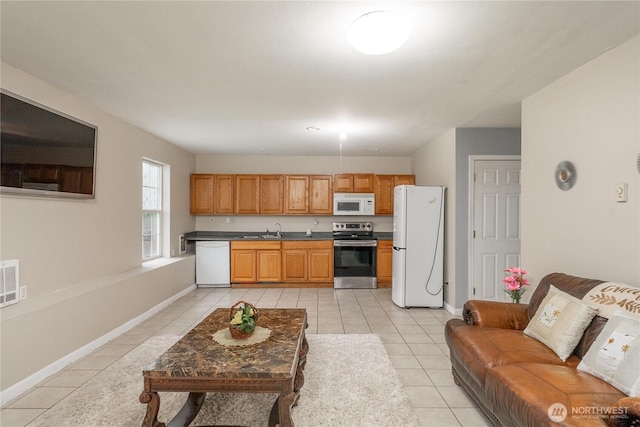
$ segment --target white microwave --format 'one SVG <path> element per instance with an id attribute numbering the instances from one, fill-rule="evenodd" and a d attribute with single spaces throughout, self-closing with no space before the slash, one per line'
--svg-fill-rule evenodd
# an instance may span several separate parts
<path id="1" fill-rule="evenodd" d="M 359 215 L 364 216 L 371 215 L 375 215 L 375 210 L 374 193 L 334 193 L 333 215 Z"/>

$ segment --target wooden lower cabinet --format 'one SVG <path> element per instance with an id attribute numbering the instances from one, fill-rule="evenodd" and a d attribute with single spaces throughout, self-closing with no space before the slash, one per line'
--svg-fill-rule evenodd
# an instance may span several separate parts
<path id="1" fill-rule="evenodd" d="M 257 250 L 257 282 L 279 282 L 282 280 L 281 267 L 281 251 L 279 250 Z"/>
<path id="2" fill-rule="evenodd" d="M 231 241 L 231 283 L 237 287 L 260 286 L 268 286 L 273 285 L 285 287 L 333 287 L 333 240 L 321 241 L 251 241 Z"/>
<path id="3" fill-rule="evenodd" d="M 325 240 L 319 241 L 288 241 L 282 242 L 282 266 L 283 276 L 282 280 L 285 282 L 294 282 L 333 283 L 333 240 Z"/>
<path id="4" fill-rule="evenodd" d="M 231 283 L 252 283 L 275 282 L 281 282 L 282 279 L 281 242 L 243 241 L 231 241 Z"/>
<path id="5" fill-rule="evenodd" d="M 283 282 L 294 282 L 333 283 L 333 241 L 283 241 L 282 246 L 283 274 Z"/>
<path id="6" fill-rule="evenodd" d="M 253 282 L 257 282 L 257 251 L 254 249 L 234 249 L 232 243 L 231 256 L 231 279 L 232 283 Z"/>
<path id="7" fill-rule="evenodd" d="M 289 249 L 283 248 L 282 254 L 283 270 L 283 281 L 306 281 L 308 272 L 308 251 L 304 249 Z"/>
<path id="8" fill-rule="evenodd" d="M 379 288 L 387 288 L 391 287 L 392 281 L 392 270 L 393 242 L 390 240 L 378 240 L 377 255 L 377 279 Z"/>
<path id="9" fill-rule="evenodd" d="M 308 275 L 308 280 L 311 282 L 329 282 L 333 283 L 334 277 L 334 264 L 333 243 L 331 240 L 331 249 L 310 249 L 308 252 L 308 264 L 309 268 Z"/>

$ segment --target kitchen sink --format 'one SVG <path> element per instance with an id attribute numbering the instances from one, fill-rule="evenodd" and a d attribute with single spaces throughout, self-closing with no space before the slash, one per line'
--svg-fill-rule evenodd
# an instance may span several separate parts
<path id="1" fill-rule="evenodd" d="M 245 235 L 241 237 L 244 239 L 281 239 L 282 237 L 282 233 L 280 236 L 269 234 L 264 234 L 262 235 Z"/>

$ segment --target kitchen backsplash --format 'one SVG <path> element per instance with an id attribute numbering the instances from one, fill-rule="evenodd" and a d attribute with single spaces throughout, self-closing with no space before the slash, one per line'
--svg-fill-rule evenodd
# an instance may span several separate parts
<path id="1" fill-rule="evenodd" d="M 332 223 L 338 221 L 343 221 L 363 222 L 368 221 L 373 223 L 375 232 L 393 232 L 393 221 L 391 216 L 319 216 L 315 217 L 311 216 L 269 216 L 231 215 L 229 216 L 196 216 L 196 231 L 266 231 L 268 228 L 270 232 L 276 231 L 277 227 L 276 223 L 280 223 L 280 229 L 283 233 L 290 232 L 303 232 L 309 229 L 315 232 L 332 232 Z M 313 223 L 317 220 L 317 224 Z"/>

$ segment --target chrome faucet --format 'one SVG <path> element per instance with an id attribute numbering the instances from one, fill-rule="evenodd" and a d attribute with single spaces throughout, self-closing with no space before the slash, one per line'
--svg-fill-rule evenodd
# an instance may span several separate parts
<path id="1" fill-rule="evenodd" d="M 275 223 L 275 226 L 277 226 L 276 236 L 279 238 L 281 237 L 281 227 L 280 223 Z"/>

